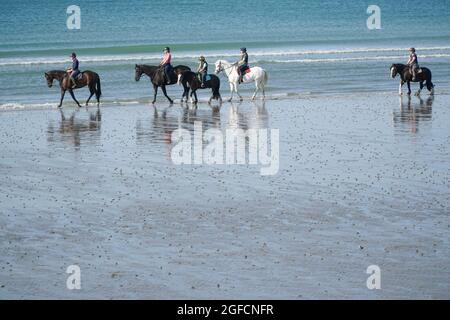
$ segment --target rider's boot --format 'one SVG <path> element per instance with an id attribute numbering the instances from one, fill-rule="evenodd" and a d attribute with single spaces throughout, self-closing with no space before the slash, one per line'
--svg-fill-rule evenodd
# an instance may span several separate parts
<path id="1" fill-rule="evenodd" d="M 70 79 L 72 84 L 72 89 L 76 88 L 76 83 L 75 79 L 71 77 Z"/>

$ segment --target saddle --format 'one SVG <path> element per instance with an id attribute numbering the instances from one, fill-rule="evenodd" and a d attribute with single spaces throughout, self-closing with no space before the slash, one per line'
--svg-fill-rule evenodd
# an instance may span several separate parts
<path id="1" fill-rule="evenodd" d="M 247 66 L 243 71 L 242 73 L 245 74 L 252 72 L 251 71 L 250 67 Z"/>
<path id="2" fill-rule="evenodd" d="M 76 77 L 77 82 L 78 80 L 82 80 L 83 78 L 83 72 L 80 71 L 78 75 Z"/>
<path id="3" fill-rule="evenodd" d="M 211 79 L 211 75 L 209 74 L 208 73 L 205 77 L 205 81 L 210 81 Z M 197 73 L 197 77 L 200 82 L 202 81 L 202 77 L 201 73 Z"/>

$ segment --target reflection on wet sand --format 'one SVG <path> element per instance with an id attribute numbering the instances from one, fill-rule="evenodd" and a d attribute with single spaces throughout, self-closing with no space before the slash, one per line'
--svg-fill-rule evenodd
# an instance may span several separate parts
<path id="1" fill-rule="evenodd" d="M 73 146 L 76 148 L 80 147 L 86 132 L 90 136 L 84 140 L 87 142 L 96 141 L 100 138 L 101 116 L 100 108 L 98 108 L 94 111 L 91 111 L 86 108 L 86 112 L 81 111 L 81 109 L 76 109 L 70 113 L 70 116 L 67 116 L 67 110 L 66 112 L 59 108 L 60 116 L 60 120 L 57 126 L 53 121 L 49 122 L 47 130 L 47 141 L 52 143 L 59 142 Z M 97 139 L 93 139 L 92 135 L 95 135 Z"/>
<path id="2" fill-rule="evenodd" d="M 217 128 L 222 130 L 231 129 L 241 129 L 243 130 L 268 128 L 269 116 L 264 102 L 251 103 L 251 108 L 247 105 L 232 103 L 221 110 L 216 108 L 208 109 L 192 107 L 185 105 L 180 108 L 172 106 L 162 109 L 154 108 L 152 119 L 138 119 L 136 123 L 136 137 L 138 143 L 162 143 L 170 144 L 171 140 L 170 136 L 174 130 L 182 128 L 192 132 L 194 128 L 194 122 L 198 121 L 202 122 L 202 128 L 205 131 L 211 128 Z M 224 113 L 228 116 L 223 117 Z"/>
<path id="3" fill-rule="evenodd" d="M 165 145 L 167 157 L 170 159 L 170 151 L 172 147 L 172 141 L 171 136 L 174 131 L 178 129 L 185 129 L 193 133 L 195 122 L 200 121 L 202 125 L 203 132 L 212 128 L 219 129 L 224 132 L 228 129 L 241 129 L 245 131 L 249 129 L 264 129 L 268 128 L 269 122 L 269 116 L 264 102 L 254 102 L 250 104 L 246 104 L 242 103 L 232 103 L 225 105 L 222 109 L 214 107 L 208 108 L 192 106 L 182 103 L 181 108 L 174 106 L 163 108 L 154 107 L 150 118 L 139 118 L 136 122 L 136 141 L 138 145 L 148 144 Z"/>
<path id="4" fill-rule="evenodd" d="M 419 124 L 422 121 L 428 121 L 432 120 L 432 107 L 434 100 L 434 96 L 432 95 L 425 100 L 420 97 L 413 97 L 418 100 L 413 100 L 412 96 L 404 97 L 402 96 L 399 98 L 400 110 L 395 110 L 393 113 L 393 120 L 395 126 L 404 127 L 409 131 L 413 133 L 417 133 Z"/>

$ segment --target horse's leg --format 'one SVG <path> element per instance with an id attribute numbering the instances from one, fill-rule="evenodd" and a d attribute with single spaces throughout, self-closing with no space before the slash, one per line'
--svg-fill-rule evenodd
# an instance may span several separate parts
<path id="1" fill-rule="evenodd" d="M 82 108 L 81 107 L 81 106 L 78 101 L 75 97 L 75 96 L 72 89 L 69 89 L 69 92 L 73 100 L 77 103 L 78 107 Z"/>
<path id="2" fill-rule="evenodd" d="M 189 98 L 189 96 L 191 88 L 189 87 L 187 87 L 187 89 L 185 98 L 186 104 L 188 102 Z"/>
<path id="3" fill-rule="evenodd" d="M 198 99 L 196 91 L 194 93 L 195 99 L 195 103 L 198 103 Z"/>
<path id="4" fill-rule="evenodd" d="M 86 102 L 86 107 L 87 107 L 90 100 L 95 93 L 95 88 L 90 86 L 89 88 L 90 92 L 90 95 Z"/>
<path id="5" fill-rule="evenodd" d="M 154 98 L 152 102 L 153 105 L 156 101 L 157 94 L 158 90 L 158 86 L 157 85 L 153 85 L 154 91 Z"/>
<path id="6" fill-rule="evenodd" d="M 402 95 L 402 86 L 403 86 L 405 82 L 402 80 L 400 80 L 399 89 L 398 91 L 399 95 Z"/>
<path id="7" fill-rule="evenodd" d="M 251 100 L 255 100 L 256 96 L 260 89 L 259 83 L 256 81 L 255 82 L 256 88 Z"/>
<path id="8" fill-rule="evenodd" d="M 166 87 L 167 86 L 163 85 L 161 87 L 164 95 L 169 101 L 172 105 L 173 104 L 173 100 L 167 95 Z"/>
<path id="9" fill-rule="evenodd" d="M 422 90 L 424 86 L 423 82 L 422 80 L 419 84 L 419 89 L 416 93 L 415 95 L 418 96 L 420 96 L 421 90 Z"/>
<path id="10" fill-rule="evenodd" d="M 230 91 L 231 95 L 229 99 L 227 100 L 230 102 L 232 101 L 234 93 L 234 87 L 233 83 L 230 82 Z"/>
<path id="11" fill-rule="evenodd" d="M 408 95 L 411 95 L 411 92 L 410 81 L 407 81 L 408 93 Z"/>
<path id="12" fill-rule="evenodd" d="M 430 93 L 430 95 L 434 95 L 434 86 L 430 79 L 427 79 L 426 81 L 426 85 L 428 90 Z"/>
<path id="13" fill-rule="evenodd" d="M 66 91 L 66 90 L 61 89 L 61 93 L 60 104 L 59 102 L 58 108 L 61 108 L 63 101 Z"/>
<path id="14" fill-rule="evenodd" d="M 183 84 L 183 91 L 181 99 L 181 102 L 183 102 L 186 91 L 186 88 Z"/>
<path id="15" fill-rule="evenodd" d="M 242 100 L 243 102 L 243 97 L 239 94 L 238 89 L 238 84 L 235 84 L 235 91 L 241 102 Z"/>

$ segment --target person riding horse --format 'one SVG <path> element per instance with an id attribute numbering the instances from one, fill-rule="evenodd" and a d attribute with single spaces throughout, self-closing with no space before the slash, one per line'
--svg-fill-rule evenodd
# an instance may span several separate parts
<path id="1" fill-rule="evenodd" d="M 416 74 L 418 73 L 419 67 L 418 60 L 417 56 L 415 52 L 416 52 L 415 48 L 411 48 L 409 49 L 410 55 L 407 64 L 410 68 L 410 69 L 412 76 L 412 81 L 416 81 Z"/>
<path id="2" fill-rule="evenodd" d="M 80 73 L 79 68 L 79 62 L 76 56 L 76 54 L 74 51 L 71 55 L 72 61 L 72 67 L 66 71 L 70 73 L 70 79 L 72 84 L 72 88 L 74 88 L 77 86 L 76 82 L 76 78 L 79 74 Z"/>
<path id="3" fill-rule="evenodd" d="M 206 78 L 208 70 L 208 64 L 204 56 L 201 56 L 199 59 L 200 62 L 198 67 L 197 72 L 199 74 L 201 81 L 201 87 L 204 88 L 205 86 Z"/>
<path id="4" fill-rule="evenodd" d="M 171 82 L 170 77 L 170 73 L 172 70 L 171 59 L 172 58 L 169 47 L 165 47 L 163 51 L 163 57 L 160 63 L 160 67 L 163 68 L 167 84 L 170 84 Z"/>
<path id="5" fill-rule="evenodd" d="M 245 47 L 240 49 L 241 51 L 241 55 L 240 59 L 237 63 L 238 67 L 239 81 L 239 83 L 242 83 L 245 70 L 248 68 L 248 57 L 247 50 Z"/>

